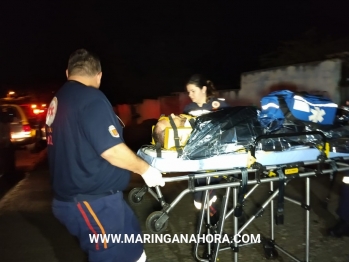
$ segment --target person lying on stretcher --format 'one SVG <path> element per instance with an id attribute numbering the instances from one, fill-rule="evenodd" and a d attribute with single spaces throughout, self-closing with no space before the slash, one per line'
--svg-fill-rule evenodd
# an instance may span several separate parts
<path id="1" fill-rule="evenodd" d="M 181 146 L 184 146 L 190 137 L 192 124 L 195 117 L 190 116 L 181 114 L 182 115 L 176 115 L 172 114 L 168 117 L 159 118 L 158 122 L 153 129 L 152 136 L 155 144 L 160 144 L 162 149 L 164 148 L 165 136 L 165 132 L 166 128 L 173 128 L 173 124 L 177 127 L 176 128 L 186 127 L 190 128 L 190 132 L 183 133 L 182 135 L 178 132 L 179 141 Z M 210 223 L 213 225 L 217 224 L 219 217 L 218 207 L 213 205 L 216 201 L 217 197 L 214 190 L 210 190 L 209 193 Z M 200 210 L 202 206 L 201 202 L 203 196 L 203 192 L 196 192 L 194 195 L 194 205 L 196 209 Z M 211 177 L 211 184 L 219 183 L 222 178 L 215 177 Z M 202 178 L 197 181 L 197 185 L 206 185 L 206 178 Z M 173 122 L 171 126 L 170 122 L 170 116 L 173 120 Z"/>
<path id="2" fill-rule="evenodd" d="M 165 132 L 166 128 L 172 128 L 173 130 L 173 124 L 174 124 L 176 128 L 186 127 L 189 128 L 187 132 L 183 132 L 178 134 L 179 140 L 179 144 L 183 147 L 188 140 L 191 132 L 190 127 L 191 129 L 190 119 L 194 119 L 194 118 L 188 115 L 183 115 L 185 114 L 178 115 L 172 114 L 168 117 L 160 117 L 160 118 L 157 123 L 153 129 L 152 136 L 153 139 L 155 144 L 159 143 L 163 149 L 164 147 L 168 149 L 165 145 Z M 171 117 L 173 121 L 172 126 L 171 123 Z"/>

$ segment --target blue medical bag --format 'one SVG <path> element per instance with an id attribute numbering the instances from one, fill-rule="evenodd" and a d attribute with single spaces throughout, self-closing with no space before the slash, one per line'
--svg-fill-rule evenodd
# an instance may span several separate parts
<path id="1" fill-rule="evenodd" d="M 329 99 L 324 97 L 311 95 L 304 93 L 295 93 L 288 90 L 274 91 L 261 99 L 261 107 L 262 109 L 259 116 L 259 120 L 262 126 L 270 131 L 276 130 L 280 128 L 284 122 L 285 118 L 293 121 L 297 121 L 299 120 L 310 123 L 324 125 L 332 125 L 335 118 L 338 105 L 334 103 Z"/>

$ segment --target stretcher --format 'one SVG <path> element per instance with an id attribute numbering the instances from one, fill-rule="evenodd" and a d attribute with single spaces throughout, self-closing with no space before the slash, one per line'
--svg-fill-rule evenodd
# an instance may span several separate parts
<path id="1" fill-rule="evenodd" d="M 148 163 L 164 173 L 183 172 L 190 172 L 212 170 L 224 170 L 250 166 L 251 162 L 255 161 L 249 152 L 243 153 L 233 153 L 215 156 L 206 159 L 192 160 L 184 160 L 177 157 L 177 153 L 174 151 L 168 151 L 164 153 L 162 158 L 158 158 L 154 149 L 150 147 L 145 147 L 139 150 L 138 155 Z M 257 151 L 255 157 L 261 165 L 267 166 L 270 165 L 280 165 L 298 162 L 303 162 L 312 161 L 319 156 L 319 149 L 306 146 L 298 146 L 286 151 L 280 152 L 273 152 Z M 329 152 L 329 158 L 335 158 L 349 155 L 347 153 Z"/>
<path id="2" fill-rule="evenodd" d="M 162 195 L 160 187 L 155 187 L 155 191 L 147 186 L 131 190 L 128 198 L 131 204 L 140 204 L 144 195 L 148 192 L 161 203 L 162 210 L 151 213 L 146 220 L 146 226 L 149 231 L 155 233 L 161 233 L 167 228 L 170 212 L 185 195 L 194 192 L 203 191 L 203 203 L 200 215 L 200 219 L 196 234 L 210 234 L 218 234 L 222 237 L 225 221 L 233 214 L 234 226 L 232 237 L 241 234 L 254 219 L 259 218 L 266 208 L 270 205 L 271 223 L 270 237 L 263 237 L 262 244 L 267 258 L 274 258 L 280 252 L 284 253 L 294 261 L 309 261 L 310 181 L 311 176 L 328 175 L 332 181 L 336 173 L 349 170 L 349 152 L 337 152 L 336 148 L 332 148 L 323 133 L 316 131 L 303 133 L 277 134 L 262 135 L 256 138 L 249 151 L 218 155 L 206 159 L 188 160 L 179 158 L 175 153 L 168 152 L 163 154 L 161 158 L 156 157 L 156 152 L 149 147 L 142 147 L 137 154 L 147 162 L 164 173 L 179 172 L 189 172 L 190 174 L 181 176 L 165 177 L 166 187 L 170 182 L 181 181 L 188 181 L 188 188 L 179 193 L 172 203 L 167 203 Z M 284 199 L 302 207 L 306 212 L 305 251 L 305 259 L 301 260 L 276 244 L 274 233 L 274 224 L 283 224 Z M 303 135 L 319 135 L 323 139 L 321 147 L 303 146 L 292 147 L 286 150 L 277 152 L 258 150 L 258 145 L 262 140 L 284 136 L 300 136 Z M 270 195 L 255 214 L 243 225 L 239 227 L 238 219 L 242 213 L 244 201 L 263 183 L 270 183 Z M 229 244 L 224 246 L 219 243 L 208 243 L 204 254 L 198 254 L 199 243 L 195 243 L 194 256 L 197 261 L 217 261 L 218 253 L 224 250 L 234 250 L 233 257 L 234 261 L 238 261 L 239 248 L 254 244 L 248 243 L 241 244 L 233 241 Z M 213 189 L 226 189 L 222 201 L 219 223 L 214 226 L 210 226 L 208 205 L 209 201 L 208 192 Z M 305 202 L 300 202 L 285 196 L 284 191 L 289 180 L 300 178 L 305 179 Z M 222 177 L 222 183 L 210 185 L 210 177 Z M 195 179 L 206 178 L 207 184 L 202 186 L 195 186 Z M 228 201 L 231 191 L 233 191 L 233 208 L 228 211 Z M 279 187 L 273 186 L 276 181 Z"/>

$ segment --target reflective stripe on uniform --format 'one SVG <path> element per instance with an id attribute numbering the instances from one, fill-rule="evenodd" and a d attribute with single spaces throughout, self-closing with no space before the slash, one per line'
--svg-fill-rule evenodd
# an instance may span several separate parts
<path id="1" fill-rule="evenodd" d="M 211 111 L 204 109 L 196 109 L 198 110 L 193 110 L 189 112 L 190 115 L 195 116 L 195 117 L 200 116 L 204 114 L 210 113 Z"/>
<path id="2" fill-rule="evenodd" d="M 200 210 L 202 206 L 202 204 L 201 203 L 194 200 L 194 206 L 197 207 L 195 208 Z"/>
<path id="3" fill-rule="evenodd" d="M 90 205 L 87 201 L 83 201 L 83 202 L 87 209 L 90 213 L 91 215 L 94 219 L 96 223 L 101 231 L 101 232 L 104 236 L 106 233 L 103 226 L 102 225 L 99 220 L 97 216 Z M 104 241 L 104 246 L 105 250 L 107 247 L 107 243 L 105 239 Z"/>
<path id="4" fill-rule="evenodd" d="M 141 256 L 136 262 L 146 262 L 146 254 L 144 250 L 143 251 L 143 252 Z"/>
<path id="5" fill-rule="evenodd" d="M 94 235 L 97 235 L 97 232 L 96 232 L 91 224 L 87 215 L 83 209 L 81 204 L 79 203 L 78 202 L 77 206 L 87 226 L 91 231 Z M 96 245 L 96 250 L 99 250 L 99 246 L 97 242 Z"/>
<path id="6" fill-rule="evenodd" d="M 198 202 L 194 200 L 194 205 L 197 209 L 201 209 L 202 207 L 202 203 L 200 202 Z M 212 203 L 216 202 L 217 198 L 217 196 L 215 195 L 211 198 L 213 199 L 210 199 L 209 204 L 211 207 Z M 207 208 L 207 206 L 204 207 Z"/>
<path id="7" fill-rule="evenodd" d="M 349 184 L 349 176 L 344 176 L 342 180 L 344 182 L 342 183 Z"/>

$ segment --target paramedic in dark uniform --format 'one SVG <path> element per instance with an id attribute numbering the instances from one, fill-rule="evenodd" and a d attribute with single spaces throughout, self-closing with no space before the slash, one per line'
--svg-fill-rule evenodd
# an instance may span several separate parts
<path id="1" fill-rule="evenodd" d="M 90 236 L 101 234 L 122 236 L 121 241 L 124 236 L 133 234 L 135 238 L 142 232 L 135 215 L 124 200 L 122 191 L 127 187 L 130 180 L 130 171 L 141 175 L 148 186 L 164 185 L 161 173 L 134 154 L 124 143 L 122 134 L 123 130 L 111 105 L 103 93 L 99 89 L 102 75 L 100 62 L 97 57 L 84 49 L 80 49 L 71 54 L 66 72 L 68 80 L 56 94 L 49 106 L 46 120 L 48 155 L 54 197 L 52 207 L 55 217 L 66 226 L 70 233 L 78 238 L 82 249 L 88 254 L 89 261 L 96 262 L 145 262 L 146 258 L 142 243 L 135 241 L 131 243 L 114 243 L 99 240 L 97 243 L 90 240 Z"/>
<path id="2" fill-rule="evenodd" d="M 187 90 L 190 98 L 192 102 L 185 106 L 184 111 L 183 109 L 184 114 L 188 114 L 194 116 L 199 116 L 216 110 L 222 108 L 231 107 L 225 101 L 225 99 L 216 97 L 216 90 L 212 81 L 209 80 L 202 75 L 198 74 L 194 74 L 189 80 L 186 85 Z M 215 223 L 219 216 L 216 209 L 212 203 L 216 201 L 217 197 L 213 189 L 210 192 L 210 212 L 212 217 L 211 222 Z M 194 204 L 197 209 L 201 209 L 202 201 L 203 191 L 194 193 Z M 211 177 L 210 184 L 220 183 L 220 178 Z M 197 181 L 197 186 L 206 184 L 206 178 Z"/>
<path id="3" fill-rule="evenodd" d="M 342 180 L 343 183 L 341 189 L 341 193 L 339 201 L 339 205 L 337 211 L 338 217 L 339 215 L 339 220 L 337 224 L 331 229 L 330 230 L 330 235 L 336 237 L 349 236 L 349 173 L 345 173 Z"/>
<path id="4" fill-rule="evenodd" d="M 199 116 L 203 114 L 211 112 L 220 108 L 229 107 L 224 98 L 216 98 L 216 90 L 212 81 L 208 80 L 204 76 L 199 74 L 194 74 L 189 80 L 186 86 L 187 91 L 192 102 L 185 106 L 184 110 L 184 114 L 188 114 L 194 116 Z"/>

